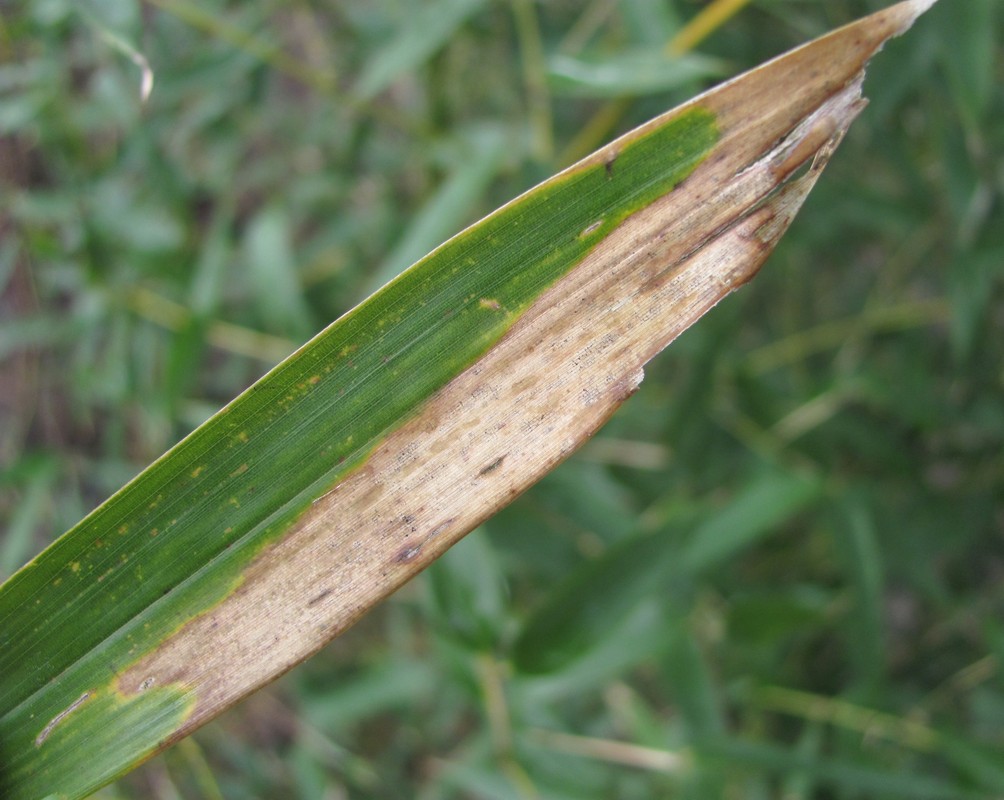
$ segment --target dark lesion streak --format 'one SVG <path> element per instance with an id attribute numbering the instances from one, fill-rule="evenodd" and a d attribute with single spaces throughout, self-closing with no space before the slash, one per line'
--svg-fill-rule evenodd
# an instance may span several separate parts
<path id="1" fill-rule="evenodd" d="M 85 691 L 68 707 L 55 716 L 44 728 L 35 739 L 35 746 L 40 747 L 46 740 L 55 728 L 67 717 L 89 699 L 92 693 Z"/>
<path id="2" fill-rule="evenodd" d="M 308 601 L 307 606 L 310 607 L 316 605 L 324 599 L 332 594 L 333 589 L 325 589 L 317 595 Z"/>
<path id="3" fill-rule="evenodd" d="M 501 467 L 507 455 L 504 455 L 499 457 L 489 464 L 481 469 L 478 474 L 481 477 L 485 476 Z"/>
<path id="4" fill-rule="evenodd" d="M 394 563 L 408 563 L 415 559 L 421 551 L 422 547 L 422 543 L 410 545 L 400 550 L 394 558 Z"/>

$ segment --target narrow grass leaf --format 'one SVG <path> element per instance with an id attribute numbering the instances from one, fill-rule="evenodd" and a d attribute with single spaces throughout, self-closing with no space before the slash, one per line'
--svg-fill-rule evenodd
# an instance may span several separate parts
<path id="1" fill-rule="evenodd" d="M 977 742 L 952 734 L 940 734 L 938 738 L 939 750 L 947 762 L 955 767 L 958 772 L 968 776 L 996 797 L 1004 796 L 1004 764 L 1001 759 L 1000 747 L 996 744 Z"/>
<path id="2" fill-rule="evenodd" d="M 994 77 L 999 51 L 995 44 L 1001 10 L 999 0 L 970 0 L 964 13 L 958 13 L 952 5 L 946 4 L 937 11 L 944 45 L 943 60 L 947 71 L 953 82 L 954 96 L 966 121 L 974 128 L 980 124 L 996 90 L 999 92 L 999 83 Z"/>
<path id="3" fill-rule="evenodd" d="M 888 38 L 904 31 L 931 1 L 909 0 L 821 38 L 651 121 L 518 198 L 444 244 L 296 352 L 0 586 L 0 795 L 15 800 L 44 796 L 81 797 L 176 741 L 313 653 L 585 442 L 638 387 L 644 364 L 732 290 L 753 278 L 790 222 L 861 106 L 863 66 Z M 760 528 L 718 521 L 698 538 L 687 560 L 694 571 L 718 562 L 805 503 L 811 489 L 789 476 L 778 490 L 760 486 L 746 501 Z M 477 4 L 452 3 L 453 24 Z"/>
<path id="4" fill-rule="evenodd" d="M 339 681 L 338 685 L 321 693 L 316 693 L 307 688 L 300 692 L 309 700 L 301 711 L 312 725 L 330 732 L 343 732 L 367 718 L 410 706 L 414 707 L 425 698 L 432 696 L 436 686 L 435 677 L 428 664 L 400 659 Z"/>
<path id="5" fill-rule="evenodd" d="M 863 492 L 848 491 L 843 494 L 837 513 L 839 521 L 833 532 L 835 548 L 842 558 L 846 572 L 854 593 L 854 605 L 847 623 L 848 646 L 847 652 L 854 661 L 859 681 L 868 686 L 877 686 L 884 674 L 887 649 L 884 626 L 884 572 L 874 519 Z"/>
<path id="6" fill-rule="evenodd" d="M 672 545 L 673 537 L 666 534 L 642 534 L 625 539 L 612 547 L 601 557 L 589 562 L 563 581 L 526 623 L 513 646 L 513 662 L 518 671 L 530 674 L 555 672 L 599 645 L 622 620 L 660 585 L 675 565 L 677 554 Z"/>
<path id="7" fill-rule="evenodd" d="M 485 4 L 485 0 L 436 0 L 422 6 L 417 12 L 410 14 L 402 23 L 396 35 L 375 53 L 366 65 L 355 86 L 355 92 L 362 99 L 371 99 L 389 86 L 400 76 L 419 67 L 448 41 L 456 29 Z"/>
<path id="8" fill-rule="evenodd" d="M 459 152 L 453 169 L 443 182 L 428 199 L 366 285 L 372 292 L 395 277 L 457 229 L 471 219 L 472 209 L 503 165 L 512 148 L 512 132 L 498 126 L 480 126 L 469 133 L 468 141 L 458 146 Z"/>
<path id="9" fill-rule="evenodd" d="M 430 567 L 428 574 L 431 600 L 435 613 L 429 615 L 443 636 L 475 651 L 490 649 L 499 638 L 502 626 L 505 590 L 503 575 L 495 553 L 483 529 L 478 529 Z"/>
<path id="10" fill-rule="evenodd" d="M 985 793 L 966 789 L 945 781 L 926 777 L 904 770 L 886 770 L 848 759 L 819 758 L 797 751 L 766 744 L 724 738 L 713 742 L 703 743 L 695 749 L 699 758 L 717 761 L 722 758 L 731 764 L 745 764 L 771 773 L 784 774 L 800 771 L 811 781 L 865 797 L 904 798 L 913 800 L 988 800 Z"/>
<path id="11" fill-rule="evenodd" d="M 288 213 L 278 206 L 270 206 L 261 210 L 251 219 L 244 241 L 244 258 L 250 285 L 255 294 L 258 309 L 267 330 L 275 332 L 292 331 L 307 337 L 312 331 L 310 310 L 305 300 L 293 251 L 291 223 Z"/>
<path id="12" fill-rule="evenodd" d="M 691 739 L 698 741 L 722 735 L 726 728 L 720 693 L 717 689 L 712 675 L 697 641 L 685 624 L 677 624 L 671 635 L 672 643 L 664 660 L 664 672 L 672 689 L 674 702 L 689 729 Z"/>
<path id="13" fill-rule="evenodd" d="M 771 473 L 751 485 L 728 506 L 715 512 L 708 522 L 698 526 L 691 540 L 681 552 L 679 523 L 657 534 L 640 533 L 620 541 L 600 557 L 590 561 L 562 582 L 525 624 L 513 647 L 514 666 L 523 673 L 534 674 L 558 671 L 589 652 L 653 591 L 666 592 L 666 582 L 672 578 L 682 586 L 687 574 L 702 571 L 772 531 L 818 495 L 821 487 L 817 481 Z"/>
<path id="14" fill-rule="evenodd" d="M 681 557 L 684 569 L 692 575 L 708 570 L 773 532 L 821 495 L 823 486 L 819 479 L 800 475 L 770 472 L 755 479 L 736 497 L 716 513 L 712 514 L 694 533 Z"/>
<path id="15" fill-rule="evenodd" d="M 19 566 L 31 551 L 33 538 L 50 507 L 48 501 L 56 475 L 56 464 L 48 458 L 39 458 L 20 465 L 18 478 L 21 485 L 16 509 L 12 515 L 4 537 L 0 541 L 0 580 L 5 579 Z M 5 483 L 2 479 L 11 477 L 12 470 L 5 475 L 0 474 L 0 487 Z"/>
<path id="16" fill-rule="evenodd" d="M 571 56 L 558 53 L 548 61 L 548 76 L 552 90 L 557 94 L 590 97 L 620 97 L 626 95 L 643 95 L 663 92 L 702 78 L 723 75 L 727 66 L 720 60 L 698 54 L 670 57 L 660 47 L 651 49 L 607 55 L 593 55 Z"/>

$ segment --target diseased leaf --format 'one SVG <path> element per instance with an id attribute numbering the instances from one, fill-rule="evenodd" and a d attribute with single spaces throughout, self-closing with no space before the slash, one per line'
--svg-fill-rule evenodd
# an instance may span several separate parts
<path id="1" fill-rule="evenodd" d="M 518 198 L 445 243 L 311 341 L 102 505 L 0 587 L 0 791 L 4 798 L 81 797 L 187 734 L 322 646 L 586 441 L 638 387 L 644 364 L 727 294 L 753 277 L 782 235 L 863 102 L 859 97 L 864 65 L 886 39 L 904 31 L 933 0 L 909 0 L 816 41 L 651 121 Z M 788 496 L 768 498 L 757 526 L 697 535 L 684 563 L 694 571 L 712 564 L 797 506 Z M 394 71 L 384 69 L 365 90 L 375 92 Z M 475 3 L 455 2 L 452 25 Z"/>

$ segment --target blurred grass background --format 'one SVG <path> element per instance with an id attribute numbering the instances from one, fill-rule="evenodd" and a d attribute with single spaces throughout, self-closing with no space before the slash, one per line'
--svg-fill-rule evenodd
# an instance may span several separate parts
<path id="1" fill-rule="evenodd" d="M 318 656 L 98 796 L 112 798 L 984 798 L 1004 796 L 1004 62 L 1004 9 L 998 0 L 944 0 L 905 38 L 889 44 L 868 73 L 871 101 L 791 231 L 757 280 L 729 299 L 649 366 L 643 387 L 591 444 Z M 37 0 L 4 5 L 0 25 L 0 572 L 2 579 L 304 340 L 449 235 L 603 142 L 724 78 L 883 5 L 869 0 L 718 2 L 706 39 L 685 25 L 709 5 L 688 0 L 454 0 L 353 2 Z"/>

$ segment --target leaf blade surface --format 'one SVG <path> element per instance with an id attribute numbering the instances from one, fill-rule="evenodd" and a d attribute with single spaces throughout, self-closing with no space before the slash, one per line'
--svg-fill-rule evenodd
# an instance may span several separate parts
<path id="1" fill-rule="evenodd" d="M 569 455 L 637 388 L 643 364 L 723 297 L 755 274 L 792 218 L 860 105 L 861 69 L 887 37 L 901 33 L 929 3 L 909 1 L 816 41 L 648 123 L 527 193 L 447 242 L 294 354 L 0 587 L 0 760 L 5 797 L 81 796 L 186 734 L 318 649 L 468 531 Z"/>

